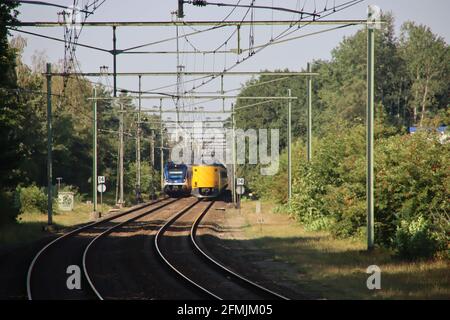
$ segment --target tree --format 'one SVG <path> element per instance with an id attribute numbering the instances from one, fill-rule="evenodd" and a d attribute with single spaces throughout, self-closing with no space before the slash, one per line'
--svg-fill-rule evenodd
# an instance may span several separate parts
<path id="1" fill-rule="evenodd" d="M 399 49 L 401 57 L 405 61 L 407 74 L 410 85 L 410 91 L 408 99 L 408 104 L 413 113 L 413 122 L 422 126 L 426 114 L 431 108 L 435 111 L 441 107 L 446 107 L 450 80 L 450 54 L 448 46 L 443 39 L 432 33 L 429 27 L 422 25 L 417 25 L 413 22 L 406 22 L 401 29 L 400 45 Z M 419 109 L 420 111 L 420 122 L 419 119 Z"/>
<path id="2" fill-rule="evenodd" d="M 0 186 L 4 188 L 13 186 L 14 176 L 13 171 L 17 162 L 20 158 L 20 150 L 16 147 L 20 144 L 19 134 L 20 128 L 20 123 L 24 116 L 18 104 L 17 97 L 17 80 L 15 72 L 15 50 L 10 47 L 8 41 L 8 32 L 7 25 L 13 24 L 18 21 L 16 19 L 18 12 L 14 9 L 17 7 L 17 3 L 10 1 L 2 1 L 0 4 L 0 150 L 3 150 L 0 154 Z"/>
<path id="3" fill-rule="evenodd" d="M 345 38 L 332 52 L 332 60 L 328 63 L 322 64 L 318 71 L 321 75 L 322 85 L 319 91 L 319 99 L 323 100 L 328 109 L 321 118 L 324 123 L 331 122 L 337 116 L 355 123 L 355 124 L 364 123 L 366 108 L 367 64 L 367 34 L 366 29 L 361 29 L 355 35 Z M 386 22 L 381 30 L 377 31 L 375 35 L 375 48 L 376 52 L 375 61 L 375 105 L 383 107 L 383 112 L 388 115 L 387 121 L 398 122 L 393 120 L 400 116 L 400 110 L 402 101 L 403 63 L 397 51 L 397 43 L 394 32 L 394 20 L 392 15 L 388 13 L 382 17 Z"/>
<path id="4" fill-rule="evenodd" d="M 10 42 L 10 46 L 16 51 L 16 73 L 18 90 L 17 101 L 18 105 L 16 110 L 21 110 L 23 115 L 18 125 L 18 138 L 20 141 L 20 148 L 16 149 L 22 154 L 16 163 L 16 169 L 15 169 L 17 181 L 22 184 L 30 184 L 34 182 L 41 184 L 45 184 L 46 172 L 45 168 L 46 164 L 46 120 L 45 95 L 43 91 L 44 82 L 44 78 L 42 74 L 34 72 L 28 66 L 22 62 L 22 57 L 23 51 L 26 45 L 26 40 L 19 36 L 14 38 Z"/>

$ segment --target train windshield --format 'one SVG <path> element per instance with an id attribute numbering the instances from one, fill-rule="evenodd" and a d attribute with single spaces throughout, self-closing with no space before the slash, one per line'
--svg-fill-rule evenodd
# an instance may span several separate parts
<path id="1" fill-rule="evenodd" d="M 181 179 L 184 177 L 184 173 L 183 170 L 177 170 L 171 169 L 173 170 L 169 170 L 169 177 L 173 179 Z"/>

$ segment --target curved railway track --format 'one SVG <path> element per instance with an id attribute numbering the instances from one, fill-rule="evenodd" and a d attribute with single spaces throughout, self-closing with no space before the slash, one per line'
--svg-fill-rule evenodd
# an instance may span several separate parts
<path id="1" fill-rule="evenodd" d="M 225 299 L 279 299 L 288 300 L 288 298 L 256 283 L 242 276 L 228 268 L 207 254 L 200 246 L 196 240 L 197 234 L 197 230 L 202 219 L 213 206 L 215 201 L 207 202 L 199 200 L 195 203 L 185 208 L 173 215 L 158 231 L 155 237 L 155 247 L 162 260 L 179 276 L 189 284 L 204 293 L 205 297 L 222 300 Z M 170 238 L 175 239 L 178 245 L 172 244 L 172 250 L 164 249 L 163 239 L 166 233 L 170 232 L 171 228 L 175 230 Z M 188 259 L 187 252 L 181 251 L 183 256 L 179 257 L 174 257 L 176 252 L 174 248 L 184 248 L 180 241 L 185 241 L 184 247 L 186 248 L 186 241 L 191 250 L 191 257 Z M 188 235 L 177 236 L 176 232 L 183 232 L 184 227 L 190 224 Z M 198 207 L 199 204 L 205 204 L 198 212 L 194 211 L 193 208 Z M 183 217 L 187 217 L 185 221 L 180 221 Z"/>
<path id="2" fill-rule="evenodd" d="M 160 263 L 159 258 L 154 252 L 151 239 L 159 228 L 170 217 L 181 209 L 191 206 L 197 202 L 192 198 L 184 198 L 175 205 L 168 206 L 149 215 L 142 215 L 130 221 L 125 221 L 112 227 L 97 235 L 86 247 L 83 254 L 83 269 L 90 287 L 99 300 L 113 299 L 199 299 L 202 298 L 182 283 L 164 266 Z"/>
<path id="3" fill-rule="evenodd" d="M 29 267 L 27 277 L 27 293 L 29 299 L 128 299 L 134 297 L 164 299 L 178 298 L 189 299 L 287 299 L 287 298 L 244 277 L 214 259 L 199 245 L 197 232 L 202 219 L 214 205 L 215 201 L 209 202 L 190 198 L 182 201 L 167 199 L 158 200 L 77 228 L 51 241 L 36 254 Z M 67 275 L 65 272 L 68 265 L 81 266 L 82 278 L 82 290 L 68 290 L 66 284 Z M 154 251 L 147 245 L 153 236 Z M 136 239 L 133 232 L 140 232 L 141 237 Z M 120 283 L 113 284 L 118 278 Z M 145 259 L 144 255 L 153 255 Z M 126 236 L 119 235 L 126 232 Z"/>
<path id="4" fill-rule="evenodd" d="M 86 299 L 93 298 L 92 292 L 88 289 L 68 291 L 65 281 L 67 274 L 64 272 L 69 265 L 79 265 L 83 260 L 84 254 L 89 245 L 92 241 L 89 240 L 107 232 L 116 226 L 125 224 L 158 210 L 169 205 L 178 200 L 167 200 L 167 198 L 142 205 L 75 229 L 53 240 L 43 247 L 35 256 L 28 269 L 26 282 L 27 294 L 29 300 L 36 299 Z M 88 281 L 89 286 L 83 285 L 83 288 L 89 287 L 96 295 L 96 288 Z M 83 279 L 90 279 L 85 267 L 83 269 L 85 273 Z"/>

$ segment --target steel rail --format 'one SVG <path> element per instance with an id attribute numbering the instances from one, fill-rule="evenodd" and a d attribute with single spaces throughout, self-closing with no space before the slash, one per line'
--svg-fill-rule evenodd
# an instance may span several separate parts
<path id="1" fill-rule="evenodd" d="M 191 241 L 194 246 L 201 255 L 214 265 L 218 267 L 226 272 L 232 276 L 240 280 L 253 287 L 255 287 L 263 291 L 280 299 L 286 300 L 290 300 L 290 299 L 269 289 L 262 286 L 246 278 L 231 270 L 216 260 L 214 259 L 203 250 L 201 249 L 196 240 L 196 235 L 198 227 L 202 219 L 206 214 L 215 202 L 211 202 L 211 203 L 196 219 L 192 225 L 190 235 Z"/>
<path id="2" fill-rule="evenodd" d="M 142 209 L 149 206 L 153 205 L 162 201 L 167 198 L 163 198 L 158 200 L 135 207 L 131 209 L 100 220 L 96 221 L 75 229 L 60 236 L 50 242 L 43 247 L 34 257 L 28 269 L 27 273 L 26 284 L 27 292 L 27 296 L 29 300 L 33 300 L 32 296 L 31 283 L 31 279 L 33 270 L 36 263 L 46 250 L 58 242 L 62 240 L 78 233 L 82 231 L 101 224 L 107 222 Z"/>
<path id="3" fill-rule="evenodd" d="M 109 228 L 102 232 L 92 239 L 86 247 L 83 253 L 82 260 L 83 271 L 86 278 L 88 282 L 90 287 L 92 290 L 100 300 L 104 300 L 103 297 L 95 286 L 89 274 L 87 266 L 87 256 L 90 249 L 96 241 L 112 232 L 117 229 L 129 223 L 148 215 L 180 200 L 181 198 L 173 200 L 151 209 L 150 210 L 131 218 Z"/>
<path id="4" fill-rule="evenodd" d="M 162 235 L 173 222 L 174 222 L 186 212 L 191 209 L 203 200 L 199 199 L 197 201 L 187 206 L 172 216 L 158 231 L 155 237 L 154 243 L 156 251 L 163 261 L 177 274 L 189 283 L 200 290 L 205 293 L 209 296 L 213 297 L 214 299 L 223 300 L 223 299 L 202 286 L 197 283 L 188 277 L 179 270 L 172 264 L 168 260 L 163 254 L 159 244 L 159 241 Z"/>

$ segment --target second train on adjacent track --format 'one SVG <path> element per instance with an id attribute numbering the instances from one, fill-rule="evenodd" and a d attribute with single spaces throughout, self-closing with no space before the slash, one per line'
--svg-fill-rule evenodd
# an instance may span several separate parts
<path id="1" fill-rule="evenodd" d="M 222 163 L 205 164 L 201 164 L 189 166 L 184 164 L 175 164 L 172 162 L 168 162 L 164 168 L 164 192 L 171 197 L 185 196 L 191 194 L 196 197 L 201 198 L 214 198 L 220 195 L 228 186 L 228 177 L 226 168 Z"/>

